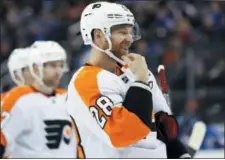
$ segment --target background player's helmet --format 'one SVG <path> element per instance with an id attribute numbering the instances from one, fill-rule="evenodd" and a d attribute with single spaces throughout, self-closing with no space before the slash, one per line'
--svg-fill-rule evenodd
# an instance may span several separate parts
<path id="1" fill-rule="evenodd" d="M 56 42 L 52 41 L 37 41 L 33 43 L 30 48 L 32 49 L 32 54 L 30 57 L 29 64 L 29 68 L 32 75 L 38 82 L 48 88 L 44 83 L 43 80 L 43 67 L 44 63 L 61 60 L 65 62 L 66 64 L 67 55 L 66 57 L 66 52 L 61 45 Z M 40 72 L 40 75 L 35 74 L 33 66 L 35 63 L 38 67 Z M 62 73 L 61 77 L 63 75 L 63 71 Z"/>
<path id="2" fill-rule="evenodd" d="M 111 33 L 111 28 L 114 26 L 122 24 L 129 24 L 133 26 L 133 41 L 138 40 L 142 37 L 141 36 L 138 24 L 136 23 L 133 15 L 129 9 L 125 6 L 120 4 L 105 2 L 98 2 L 90 4 L 83 10 L 81 17 L 80 28 L 83 40 L 84 40 L 84 44 L 89 45 L 91 45 L 97 49 L 108 54 L 108 55 L 116 60 L 118 59 L 114 56 L 110 54 L 113 54 L 109 52 L 112 48 L 112 44 L 110 39 Z M 104 50 L 96 46 L 93 42 L 92 36 L 91 33 L 94 29 L 99 29 L 104 33 L 107 40 L 109 44 L 109 48 L 106 50 Z"/>
<path id="3" fill-rule="evenodd" d="M 18 48 L 13 50 L 8 60 L 8 66 L 9 72 L 11 76 L 13 81 L 18 85 L 24 85 L 25 83 L 24 78 L 22 73 L 22 69 L 26 67 L 28 67 L 29 63 L 29 59 L 30 49 L 28 48 Z M 22 80 L 20 81 L 16 79 L 16 75 Z"/>

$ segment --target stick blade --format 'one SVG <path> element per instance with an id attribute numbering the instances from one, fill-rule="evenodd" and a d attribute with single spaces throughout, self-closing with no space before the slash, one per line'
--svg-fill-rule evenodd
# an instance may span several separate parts
<path id="1" fill-rule="evenodd" d="M 189 148 L 191 149 L 191 153 L 190 153 L 192 157 L 195 155 L 195 154 L 200 148 L 202 144 L 203 140 L 205 136 L 206 130 L 206 126 L 204 122 L 200 121 L 196 122 L 194 126 L 189 140 L 188 147 Z"/>

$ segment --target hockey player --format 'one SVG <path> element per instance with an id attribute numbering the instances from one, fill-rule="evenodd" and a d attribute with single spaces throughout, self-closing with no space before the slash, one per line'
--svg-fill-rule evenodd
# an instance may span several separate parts
<path id="1" fill-rule="evenodd" d="M 14 49 L 9 58 L 8 62 L 8 66 L 9 72 L 11 76 L 12 79 L 16 85 L 20 86 L 24 85 L 28 85 L 31 84 L 32 79 L 29 71 L 28 64 L 29 66 L 29 61 L 30 49 L 28 48 L 18 48 Z"/>
<path id="2" fill-rule="evenodd" d="M 8 69 L 11 77 L 13 81 L 16 85 L 21 85 L 30 84 L 32 78 L 31 77 L 30 79 L 31 75 L 28 68 L 28 64 L 29 48 L 15 48 L 10 55 L 9 59 L 8 60 Z M 1 94 L 1 103 L 6 95 L 7 97 L 7 93 L 9 92 L 5 92 Z"/>
<path id="3" fill-rule="evenodd" d="M 64 64 L 66 60 L 66 55 L 65 51 L 58 43 L 51 41 L 45 41 L 41 42 L 36 42 L 30 47 L 29 68 L 28 68 L 33 80 L 29 86 L 20 86 L 16 87 L 10 91 L 1 106 L 3 112 L 1 114 L 1 156 L 6 155 L 10 158 L 76 158 L 76 147 L 75 134 L 70 116 L 66 112 L 64 103 L 65 99 L 65 91 L 57 88 L 64 71 Z"/>
<path id="4" fill-rule="evenodd" d="M 140 35 L 138 26 L 135 22 L 133 14 L 125 6 L 115 3 L 101 2 L 97 2 L 88 5 L 84 10 L 81 17 L 80 28 L 84 43 L 92 46 L 88 63 L 79 69 L 72 78 L 68 87 L 68 92 L 67 103 L 68 111 L 74 119 L 79 135 L 78 157 L 84 158 L 172 158 L 175 152 L 180 152 L 175 145 L 173 153 L 168 153 L 167 146 L 173 147 L 176 142 L 170 140 L 177 138 L 177 126 L 175 118 L 169 115 L 171 112 L 159 88 L 153 75 L 148 69 L 146 63 L 145 58 L 137 54 L 129 54 L 129 48 L 134 41 L 140 39 Z M 156 113 L 157 123 L 155 124 L 154 112 Z M 182 148 L 182 154 L 187 152 Z M 176 159 L 180 156 L 175 153 Z"/>

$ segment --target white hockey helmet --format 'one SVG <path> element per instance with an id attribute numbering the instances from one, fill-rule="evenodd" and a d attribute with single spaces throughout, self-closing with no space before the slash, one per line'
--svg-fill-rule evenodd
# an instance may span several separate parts
<path id="1" fill-rule="evenodd" d="M 54 41 L 37 41 L 33 43 L 30 48 L 32 49 L 32 54 L 30 57 L 29 64 L 29 68 L 32 75 L 38 82 L 48 88 L 44 83 L 43 80 L 43 67 L 44 63 L 61 60 L 65 62 L 66 64 L 66 61 L 67 57 L 66 52 L 61 45 Z M 36 74 L 35 74 L 33 66 L 35 63 L 38 67 L 40 72 L 40 76 Z M 62 73 L 61 77 L 63 75 L 63 71 Z"/>
<path id="2" fill-rule="evenodd" d="M 8 66 L 9 72 L 13 81 L 18 85 L 25 85 L 25 81 L 22 73 L 22 69 L 29 66 L 29 54 L 31 53 L 29 48 L 18 48 L 13 50 L 8 60 Z M 16 75 L 22 80 L 20 81 L 16 79 Z"/>
<path id="3" fill-rule="evenodd" d="M 81 16 L 80 29 L 82 37 L 84 41 L 84 44 L 88 45 L 92 45 L 92 46 L 100 51 L 107 53 L 110 57 L 121 63 L 124 63 L 110 52 L 112 48 L 112 44 L 110 39 L 111 33 L 111 28 L 114 26 L 124 24 L 128 24 L 133 26 L 133 40 L 139 40 L 141 37 L 140 30 L 138 25 L 135 21 L 134 17 L 130 10 L 125 6 L 120 4 L 107 2 L 95 2 L 97 3 L 92 3 L 87 6 L 83 11 Z M 96 46 L 93 42 L 92 36 L 91 33 L 94 29 L 99 29 L 104 33 L 110 47 L 106 50 L 104 50 Z"/>

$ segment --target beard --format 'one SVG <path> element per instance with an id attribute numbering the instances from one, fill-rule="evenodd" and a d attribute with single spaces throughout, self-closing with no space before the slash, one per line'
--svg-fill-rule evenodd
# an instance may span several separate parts
<path id="1" fill-rule="evenodd" d="M 51 88 L 55 88 L 59 86 L 60 82 L 61 81 L 54 78 L 50 78 L 52 79 L 44 80 L 45 85 L 46 85 Z"/>
<path id="2" fill-rule="evenodd" d="M 118 48 L 111 51 L 116 57 L 121 59 L 121 57 L 129 54 L 129 50 L 127 49 L 121 48 L 123 47 L 118 47 Z"/>

